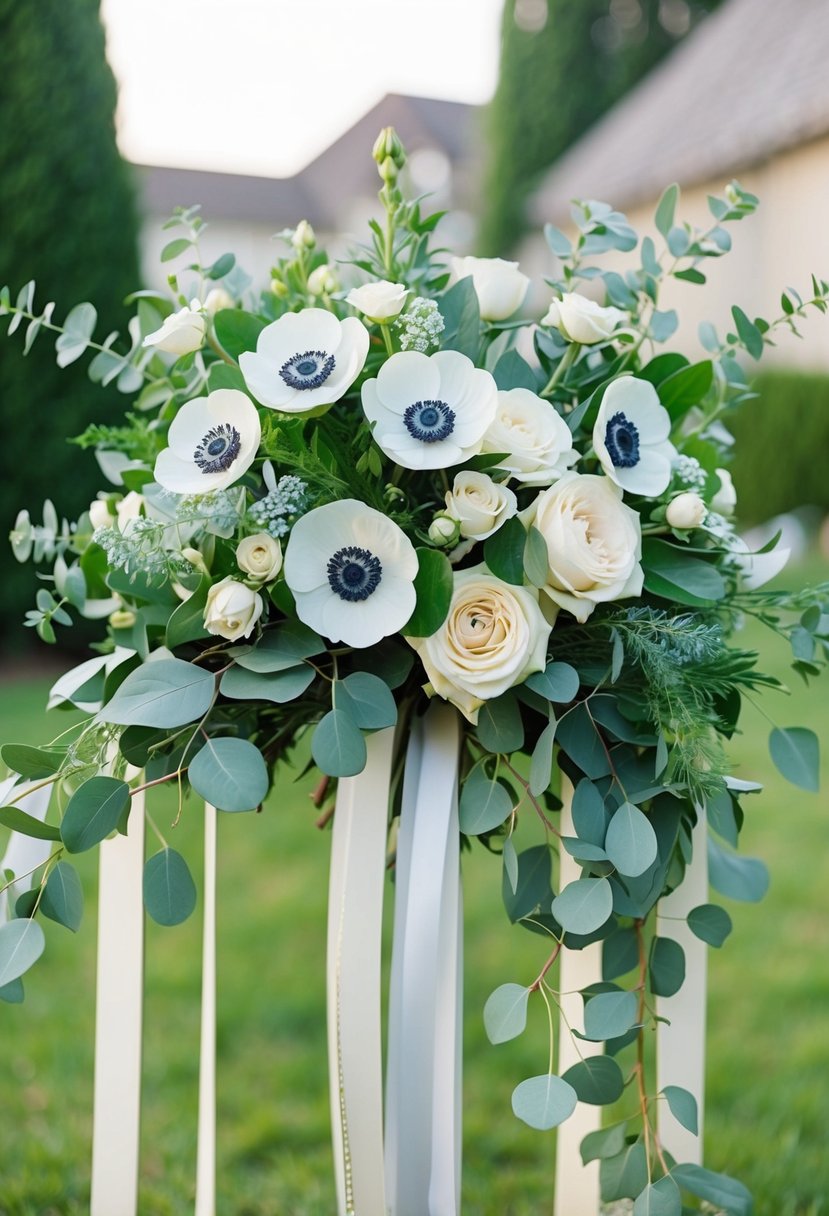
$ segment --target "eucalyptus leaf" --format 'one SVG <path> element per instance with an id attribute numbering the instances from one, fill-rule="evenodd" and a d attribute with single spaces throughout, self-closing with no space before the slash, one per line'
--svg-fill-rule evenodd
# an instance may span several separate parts
<path id="1" fill-rule="evenodd" d="M 58 841 L 61 837 L 59 829 L 30 815 L 17 805 L 0 807 L 0 825 L 7 827 L 23 835 L 36 839 Z"/>
<path id="2" fill-rule="evenodd" d="M 488 775 L 483 761 L 479 761 L 471 770 L 462 787 L 459 808 L 459 824 L 461 832 L 467 835 L 478 835 L 491 831 L 500 826 L 512 811 L 512 800 L 502 784 Z"/>
<path id="3" fill-rule="evenodd" d="M 401 631 L 405 636 L 420 637 L 432 636 L 440 627 L 448 614 L 454 588 L 452 568 L 445 554 L 426 547 L 421 547 L 417 549 L 418 571 L 414 581 L 416 600 L 414 612 Z"/>
<path id="4" fill-rule="evenodd" d="M 228 669 L 221 678 L 221 694 L 233 700 L 261 700 L 282 704 L 292 701 L 303 694 L 315 680 L 316 672 L 307 663 L 266 674 L 247 670 L 237 665 Z"/>
<path id="5" fill-rule="evenodd" d="M 682 1210 L 682 1202 L 679 1188 L 673 1177 L 669 1174 L 646 1187 L 636 1199 L 633 1211 L 633 1216 L 681 1216 Z"/>
<path id="6" fill-rule="evenodd" d="M 223 812 L 240 812 L 253 810 L 261 804 L 268 791 L 268 772 L 261 752 L 254 744 L 244 739 L 233 737 L 215 737 L 207 740 L 189 763 L 188 776 L 192 788 L 207 802 Z"/>
<path id="7" fill-rule="evenodd" d="M 130 789 L 126 782 L 107 776 L 94 776 L 78 787 L 67 804 L 61 824 L 61 837 L 67 850 L 71 853 L 83 852 L 97 845 L 116 829 L 124 813 L 129 809 L 131 796 Z"/>
<path id="8" fill-rule="evenodd" d="M 603 848 L 608 824 L 608 815 L 602 795 L 596 785 L 587 778 L 583 778 L 575 788 L 572 800 L 572 815 L 575 829 L 580 839 Z"/>
<path id="9" fill-rule="evenodd" d="M 616 1156 L 624 1150 L 625 1140 L 627 1123 L 623 1122 L 610 1127 L 598 1130 L 587 1134 L 581 1141 L 580 1152 L 584 1166 L 593 1160 Z"/>
<path id="10" fill-rule="evenodd" d="M 509 920 L 514 923 L 531 914 L 540 906 L 548 904 L 551 894 L 551 878 L 552 872 L 551 851 L 547 844 L 539 844 L 521 851 L 518 855 L 518 873 L 515 887 L 510 887 L 506 878 L 502 886 L 502 895 Z"/>
<path id="11" fill-rule="evenodd" d="M 600 1166 L 601 1200 L 606 1203 L 625 1198 L 635 1199 L 649 1183 L 648 1167 L 645 1151 L 641 1139 L 629 1144 L 616 1156 L 603 1159 Z"/>
<path id="12" fill-rule="evenodd" d="M 45 939 L 42 928 L 34 919 L 14 919 L 0 925 L 0 988 L 6 987 L 25 973 L 39 958 L 45 947 Z"/>
<path id="13" fill-rule="evenodd" d="M 378 677 L 367 672 L 355 672 L 335 684 L 335 694 L 336 706 L 349 715 L 358 727 L 369 730 L 376 730 L 394 726 L 397 721 L 397 706 L 391 691 L 386 683 Z"/>
<path id="14" fill-rule="evenodd" d="M 721 947 L 733 929 L 731 918 L 726 910 L 718 905 L 707 904 L 698 906 L 690 911 L 687 918 L 688 927 L 696 937 L 714 947 Z"/>
<path id="15" fill-rule="evenodd" d="M 549 788 L 552 774 L 553 748 L 557 723 L 551 715 L 547 725 L 540 734 L 532 753 L 528 783 L 531 794 L 535 797 L 539 797 Z"/>
<path id="16" fill-rule="evenodd" d="M 772 760 L 780 773 L 791 783 L 811 792 L 817 792 L 819 788 L 819 742 L 816 734 L 807 728 L 791 727 L 789 728 L 773 728 L 769 738 L 769 748 Z"/>
<path id="17" fill-rule="evenodd" d="M 317 725 L 312 738 L 311 748 L 314 761 L 323 773 L 336 777 L 354 776 L 365 768 L 367 756 L 366 743 L 361 731 L 344 711 L 334 708 L 326 714 Z"/>
<path id="18" fill-rule="evenodd" d="M 580 684 L 578 672 L 571 665 L 564 662 L 554 661 L 548 663 L 544 671 L 531 674 L 525 682 L 527 686 L 551 702 L 562 703 L 569 703 L 577 696 Z"/>
<path id="19" fill-rule="evenodd" d="M 324 641 L 313 631 L 299 621 L 286 621 L 278 624 L 275 628 L 267 630 L 255 647 L 240 647 L 231 652 L 238 665 L 257 673 L 272 673 L 289 669 L 301 664 L 303 660 L 323 653 L 326 648 Z"/>
<path id="20" fill-rule="evenodd" d="M 548 554 L 546 541 L 540 532 L 531 525 L 527 531 L 523 557 L 524 572 L 530 584 L 537 588 L 543 587 L 547 581 L 548 567 Z"/>
<path id="21" fill-rule="evenodd" d="M 172 612 L 167 623 L 165 643 L 168 648 L 172 649 L 185 643 L 210 636 L 204 626 L 204 613 L 207 597 L 211 582 L 209 578 L 203 578 L 196 590 Z"/>
<path id="22" fill-rule="evenodd" d="M 511 837 L 507 837 L 504 841 L 502 852 L 504 875 L 514 895 L 517 889 L 519 872 L 518 869 L 518 857 Z"/>
<path id="23" fill-rule="evenodd" d="M 538 1130 L 550 1130 L 565 1121 L 574 1112 L 577 1102 L 577 1095 L 573 1087 L 561 1078 L 550 1073 L 523 1080 L 512 1093 L 512 1108 L 515 1115 L 530 1126 Z"/>
<path id="24" fill-rule="evenodd" d="M 488 998 L 484 1008 L 483 1018 L 487 1035 L 491 1043 L 496 1044 L 508 1041 L 520 1035 L 526 1027 L 529 988 L 508 982 L 496 989 Z"/>
<path id="25" fill-rule="evenodd" d="M 769 885 L 769 874 L 765 863 L 758 859 L 745 857 L 725 849 L 709 833 L 708 840 L 708 857 L 709 879 L 711 886 L 722 895 L 732 899 L 747 902 L 759 902 L 765 895 Z"/>
<path id="26" fill-rule="evenodd" d="M 203 716 L 212 704 L 215 686 L 215 678 L 212 673 L 195 665 L 176 658 L 155 660 L 145 663 L 130 673 L 98 715 L 101 721 L 125 725 L 138 725 L 158 727 L 176 727 L 185 725 Z"/>
<path id="27" fill-rule="evenodd" d="M 79 929 L 83 916 L 84 904 L 83 893 L 79 877 L 74 867 L 66 861 L 59 861 L 49 874 L 40 904 L 40 909 L 44 915 L 74 932 Z"/>
<path id="28" fill-rule="evenodd" d="M 147 912 L 154 921 L 163 926 L 172 926 L 181 923 L 191 915 L 196 905 L 196 888 L 185 859 L 175 849 L 165 848 L 148 859 L 144 867 L 143 884 L 143 897 Z"/>
<path id="29" fill-rule="evenodd" d="M 624 1088 L 624 1078 L 620 1067 L 614 1058 L 605 1055 L 587 1056 L 566 1071 L 563 1076 L 575 1090 L 580 1101 L 594 1105 L 606 1105 L 615 1101 L 622 1095 Z"/>
<path id="30" fill-rule="evenodd" d="M 674 1085 L 668 1085 L 663 1088 L 662 1093 L 666 1099 L 670 1110 L 676 1120 L 687 1130 L 695 1135 L 699 1134 L 698 1108 L 695 1096 L 685 1088 Z"/>
<path id="31" fill-rule="evenodd" d="M 607 878 L 580 878 L 569 883 L 552 902 L 552 914 L 565 931 L 580 935 L 588 935 L 603 926 L 611 915 L 613 907 L 612 889 Z"/>
<path id="32" fill-rule="evenodd" d="M 637 1021 L 637 1000 L 636 993 L 625 991 L 602 992 L 592 997 L 586 1002 L 584 1018 L 585 1038 L 595 1041 L 603 1041 L 625 1034 Z"/>
<path id="33" fill-rule="evenodd" d="M 0 747 L 0 756 L 11 771 L 28 780 L 41 780 L 57 772 L 65 758 L 65 752 L 42 749 L 26 745 L 7 744 Z"/>
<path id="34" fill-rule="evenodd" d="M 730 1216 L 751 1216 L 753 1209 L 753 1202 L 750 1192 L 739 1182 L 726 1175 L 714 1172 L 696 1164 L 682 1164 L 674 1167 L 672 1174 L 677 1183 L 685 1190 L 725 1211 Z"/>
<path id="35" fill-rule="evenodd" d="M 648 817 L 630 802 L 624 802 L 612 815 L 607 831 L 604 847 L 609 859 L 622 875 L 633 877 L 643 874 L 656 859 L 658 851 L 656 835 Z"/>
<path id="36" fill-rule="evenodd" d="M 509 691 L 496 698 L 485 701 L 479 710 L 476 732 L 479 741 L 489 752 L 507 754 L 518 751 L 524 746 L 524 730 L 519 707 L 514 695 Z"/>
<path id="37" fill-rule="evenodd" d="M 682 946 L 671 938 L 657 936 L 652 939 L 649 962 L 649 976 L 651 989 L 655 996 L 670 997 L 676 994 L 682 986 L 685 978 L 685 956 Z"/>

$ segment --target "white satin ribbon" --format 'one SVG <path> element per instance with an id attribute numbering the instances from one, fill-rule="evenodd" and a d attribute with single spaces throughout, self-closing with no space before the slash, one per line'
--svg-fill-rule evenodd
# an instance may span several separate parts
<path id="1" fill-rule="evenodd" d="M 699 1136 L 685 1129 L 672 1115 L 664 1098 L 658 1105 L 658 1131 L 664 1147 L 681 1163 L 701 1164 L 705 1077 L 707 978 L 707 946 L 689 930 L 685 918 L 693 908 L 708 902 L 707 830 L 706 815 L 703 807 L 697 807 L 697 823 L 692 834 L 693 855 L 682 882 L 674 891 L 658 903 L 658 935 L 678 941 L 685 953 L 686 973 L 684 985 L 673 997 L 657 997 L 656 1008 L 658 1016 L 670 1020 L 657 1025 L 657 1087 L 660 1092 L 665 1085 L 680 1085 L 696 1097 L 699 1124 Z"/>
<path id="2" fill-rule="evenodd" d="M 395 917 L 388 1034 L 386 1144 L 386 1176 L 389 1216 L 456 1216 L 460 1205 L 461 1063 L 461 902 L 459 872 L 457 792 L 460 733 L 457 711 L 435 701 L 422 721 L 413 725 L 406 762 L 401 819 L 397 845 Z"/>
<path id="3" fill-rule="evenodd" d="M 15 900 L 22 894 L 31 889 L 35 877 L 31 872 L 46 861 L 55 846 L 53 841 L 37 839 L 12 830 L 3 858 L 0 862 L 0 875 L 6 870 L 21 877 L 0 894 L 0 924 L 13 916 Z M 38 782 L 29 782 L 15 786 L 16 775 L 0 783 L 0 805 L 5 805 L 8 798 L 17 798 L 15 805 L 34 818 L 44 822 L 48 810 L 52 789 L 52 784 L 38 788 Z"/>
<path id="4" fill-rule="evenodd" d="M 204 891 L 200 1055 L 195 1216 L 215 1216 L 216 1144 L 216 870 L 217 810 L 212 805 L 204 803 Z"/>
<path id="5" fill-rule="evenodd" d="M 573 1114 L 557 1130 L 554 1216 L 597 1216 L 600 1205 L 599 1161 L 582 1164 L 580 1146 L 584 1136 L 601 1127 L 601 1107 L 579 1102 Z M 603 1054 L 603 1044 L 574 1039 L 569 1028 L 583 1030 L 584 1006 L 580 990 L 602 979 L 601 943 L 592 943 L 581 951 L 562 949 L 559 974 L 560 1016 L 557 1070 L 560 1075 L 583 1058 Z M 561 833 L 566 836 L 576 835 L 572 815 L 572 786 L 564 780 L 562 790 Z M 581 868 L 562 846 L 560 850 L 560 889 L 581 876 Z"/>
<path id="6" fill-rule="evenodd" d="M 143 984 L 143 939 L 144 793 L 134 794 L 127 835 L 105 840 L 100 846 L 96 1023 L 91 1204 L 91 1216 L 136 1216 L 137 1206 L 140 1115 Z"/>
<path id="7" fill-rule="evenodd" d="M 386 1216 L 383 1147 L 382 1096 L 381 973 L 382 920 L 389 799 L 393 755 L 394 729 L 377 732 L 367 738 L 367 762 L 362 774 L 339 781 L 333 828 L 329 894 L 327 977 L 329 1075 L 336 1189 L 339 1216 Z"/>

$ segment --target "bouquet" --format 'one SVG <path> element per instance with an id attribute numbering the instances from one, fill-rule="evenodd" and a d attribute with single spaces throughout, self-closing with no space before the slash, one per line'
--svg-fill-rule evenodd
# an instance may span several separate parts
<path id="1" fill-rule="evenodd" d="M 735 853 L 744 796 L 759 787 L 731 775 L 724 745 L 737 728 L 742 699 L 775 684 L 734 638 L 742 617 L 753 614 L 791 643 L 795 672 L 813 677 L 828 657 L 828 588 L 787 594 L 762 588 L 786 561 L 776 539 L 756 553 L 735 532 L 727 412 L 752 395 L 743 369 L 811 307 L 826 312 L 829 284 L 814 278 L 808 300 L 787 288 L 776 320 L 754 319 L 735 306 L 731 333 L 701 327 L 702 360 L 662 349 L 677 328 L 677 313 L 658 307 L 666 279 L 705 284 L 704 264 L 729 252 L 729 226 L 754 212 L 758 200 L 735 183 L 709 202 L 713 222 L 705 231 L 676 220 L 677 187 L 666 190 L 654 218 L 659 240 L 639 239 L 622 214 L 595 200 L 573 204 L 574 238 L 548 225 L 552 301 L 540 320 L 520 315 L 530 281 L 513 262 L 453 256 L 432 244 L 440 219 L 400 189 L 406 152 L 390 127 L 375 142 L 383 217 L 349 263 L 333 265 L 306 221 L 286 233 L 267 288 L 256 292 L 230 253 L 203 265 L 199 209 L 177 210 L 161 260 L 179 263 L 166 292 L 136 291 L 127 341 L 113 333 L 98 342 L 94 307 L 81 303 L 57 326 L 51 304 L 36 310 L 33 283 L 0 299 L 9 334 L 25 325 L 25 349 L 51 331 L 61 367 L 92 353 L 89 375 L 134 399 L 125 420 L 91 427 L 74 441 L 95 453 L 106 485 L 77 522 L 65 522 L 48 501 L 39 526 L 22 510 L 10 535 L 15 556 L 45 570 L 27 623 L 48 643 L 78 615 L 103 622 L 95 654 L 55 683 L 50 703 L 83 709 L 84 719 L 41 749 L 7 744 L 1 754 L 11 771 L 0 823 L 47 843 L 34 875 L 7 874 L 8 918 L 0 926 L 0 997 L 22 1000 L 21 976 L 43 952 L 42 915 L 77 928 L 73 855 L 127 829 L 135 792 L 167 783 L 226 812 L 255 811 L 288 766 L 311 764 L 322 774 L 315 797 L 324 817 L 332 810 L 337 780 L 363 770 L 368 733 L 397 725 L 399 741 L 432 697 L 451 703 L 462 718 L 460 832 L 500 856 L 507 917 L 540 937 L 539 975 L 530 983 L 505 982 L 487 1002 L 485 1025 L 496 1043 L 523 1032 L 528 1001 L 556 1002 L 552 968 L 560 952 L 603 941 L 605 983 L 585 993 L 584 1038 L 608 1044 L 601 1071 L 579 1063 L 562 1078 L 543 1071 L 516 1086 L 513 1111 L 533 1127 L 552 1128 L 570 1115 L 578 1098 L 611 1104 L 632 1086 L 640 1118 L 595 1134 L 588 1153 L 601 1159 L 605 1199 L 642 1197 L 642 1211 L 680 1212 L 682 1192 L 746 1212 L 745 1188 L 700 1167 L 677 1166 L 658 1143 L 643 1045 L 656 1020 L 653 997 L 671 995 L 683 982 L 682 948 L 653 929 L 655 903 L 682 882 L 701 808 L 711 820 L 712 884 L 728 896 L 758 898 L 766 882 L 762 866 Z M 197 898 L 186 860 L 166 845 L 147 862 L 146 912 L 166 924 L 188 917 Z M 806 728 L 774 727 L 770 756 L 786 778 L 815 789 L 818 739 Z M 731 928 L 725 909 L 705 903 L 687 917 L 694 935 L 719 947 Z M 27 813 L 17 803 L 36 785 L 53 788 L 53 822 Z M 579 863 L 581 877 L 554 888 L 552 858 L 563 850 Z M 695 1123 L 692 1096 L 676 1087 L 664 1095 L 681 1124 Z M 517 851 L 516 823 L 536 819 L 543 843 Z M 572 798 L 573 835 L 560 831 L 562 799 Z"/>

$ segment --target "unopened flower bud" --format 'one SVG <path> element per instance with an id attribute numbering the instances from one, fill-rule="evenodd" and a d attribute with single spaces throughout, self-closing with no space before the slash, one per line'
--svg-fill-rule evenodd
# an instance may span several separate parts
<path id="1" fill-rule="evenodd" d="M 199 572 L 207 575 L 209 572 L 202 553 L 198 549 L 191 547 L 186 547 L 181 550 L 182 557 Z"/>
<path id="2" fill-rule="evenodd" d="M 400 139 L 393 127 L 387 127 L 382 129 L 373 147 L 373 157 L 380 168 L 381 176 L 385 176 L 383 165 L 390 158 L 395 170 L 399 171 L 406 164 L 406 152 Z"/>
<path id="3" fill-rule="evenodd" d="M 289 294 L 289 290 L 286 284 L 279 278 L 273 277 L 270 283 L 270 289 L 273 294 L 280 298 L 285 298 Z"/>
<path id="4" fill-rule="evenodd" d="M 108 619 L 110 626 L 115 629 L 127 629 L 131 628 L 135 625 L 137 618 L 134 611 L 122 609 L 111 613 Z"/>
<path id="5" fill-rule="evenodd" d="M 220 310 L 235 309 L 235 302 L 233 298 L 227 290 L 221 287 L 215 287 L 210 290 L 207 295 L 204 302 L 204 309 L 207 314 L 212 316 Z"/>
<path id="6" fill-rule="evenodd" d="M 328 295 L 339 289 L 339 279 L 330 264 L 324 263 L 312 271 L 308 277 L 308 290 L 313 296 Z"/>
<path id="7" fill-rule="evenodd" d="M 666 513 L 666 520 L 671 527 L 686 530 L 698 527 L 702 524 L 707 514 L 707 508 L 705 503 L 699 495 L 691 492 L 685 492 L 674 498 L 668 505 Z"/>
<path id="8" fill-rule="evenodd" d="M 310 223 L 306 220 L 302 220 L 297 226 L 291 239 L 292 246 L 298 251 L 313 248 L 316 243 L 316 239 L 314 231 Z"/>
<path id="9" fill-rule="evenodd" d="M 460 526 L 458 521 L 445 514 L 439 514 L 433 520 L 428 529 L 428 535 L 433 544 L 440 547 L 453 547 L 457 542 L 460 535 Z"/>

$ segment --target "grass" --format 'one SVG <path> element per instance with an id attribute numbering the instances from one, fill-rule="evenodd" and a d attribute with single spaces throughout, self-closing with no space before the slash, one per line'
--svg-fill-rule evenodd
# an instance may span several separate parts
<path id="1" fill-rule="evenodd" d="M 730 906 L 736 930 L 722 951 L 711 951 L 708 1088 L 705 1140 L 706 1164 L 739 1176 L 755 1192 L 757 1216 L 815 1216 L 829 1211 L 829 1085 L 827 890 L 829 879 L 826 818 L 819 799 L 789 787 L 772 769 L 766 753 L 767 722 L 751 708 L 732 750 L 738 773 L 767 781 L 765 794 L 747 801 L 743 851 L 765 858 L 772 870 L 772 890 L 760 907 Z M 316 831 L 305 785 L 281 789 L 261 816 L 223 816 L 220 823 L 219 934 L 218 1216 L 329 1216 L 335 1209 L 331 1180 L 324 1013 L 324 972 L 328 837 Z M 94 858 L 79 859 L 88 902 L 85 922 L 77 936 L 46 921 L 47 953 L 28 980 L 26 1005 L 0 1008 L 0 1216 L 73 1216 L 88 1211 L 95 949 Z M 544 1069 L 547 1030 L 532 1012 L 526 1034 L 494 1049 L 482 1033 L 481 1008 L 498 983 L 531 980 L 545 951 L 538 938 L 508 924 L 500 908 L 498 862 L 478 847 L 464 857 L 466 917 L 465 1129 L 464 1211 L 467 1216 L 533 1216 L 551 1211 L 553 1136 L 528 1130 L 510 1114 L 510 1093 L 517 1080 Z M 141 1187 L 141 1216 L 177 1216 L 191 1209 L 194 1177 L 200 949 L 198 916 L 174 930 L 148 925 Z M 42 743 L 47 737 L 42 715 L 45 681 L 7 685 L 0 712 L 0 740 Z M 825 687 L 765 700 L 763 707 L 783 725 L 808 724 L 826 739 L 829 714 Z M 198 874 L 200 826 L 197 804 L 190 802 L 173 837 Z M 763 648 L 765 667 L 784 677 L 787 656 L 751 627 L 744 641 Z M 171 801 L 157 797 L 157 820 L 166 827 L 174 815 Z"/>

